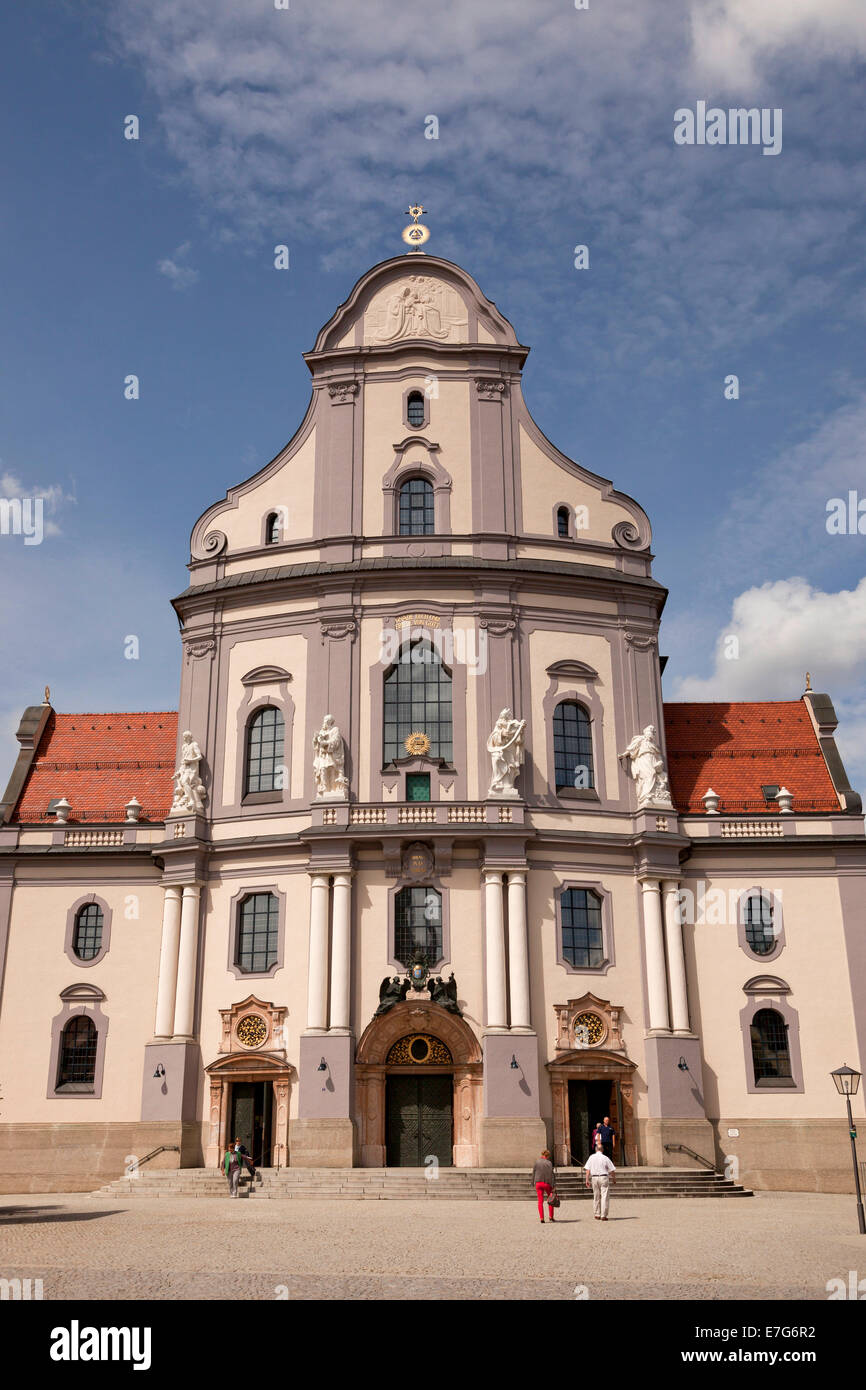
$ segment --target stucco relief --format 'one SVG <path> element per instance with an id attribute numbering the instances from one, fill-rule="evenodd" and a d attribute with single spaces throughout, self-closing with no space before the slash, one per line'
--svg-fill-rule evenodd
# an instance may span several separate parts
<path id="1" fill-rule="evenodd" d="M 464 342 L 468 340 L 468 312 L 460 295 L 450 286 L 429 276 L 412 275 L 387 286 L 372 299 L 364 316 L 364 343 L 380 345 L 405 339 L 430 338 L 439 342 Z"/>

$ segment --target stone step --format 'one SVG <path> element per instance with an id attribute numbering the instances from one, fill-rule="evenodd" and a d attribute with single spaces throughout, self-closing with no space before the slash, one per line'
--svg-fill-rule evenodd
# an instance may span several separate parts
<path id="1" fill-rule="evenodd" d="M 320 1200 L 343 1199 L 384 1200 L 493 1200 L 536 1201 L 535 1192 L 524 1170 L 440 1168 L 432 1179 L 429 1169 L 260 1169 L 255 1182 L 243 1177 L 238 1194 L 244 1198 Z M 704 1169 L 643 1168 L 619 1170 L 614 1191 L 617 1198 L 666 1197 L 736 1197 L 753 1195 L 719 1173 Z M 104 1186 L 94 1195 L 174 1198 L 183 1196 L 229 1198 L 225 1177 L 215 1169 L 197 1168 L 142 1171 L 134 1179 L 126 1175 Z M 557 1172 L 558 1189 L 565 1200 L 590 1199 L 581 1169 L 565 1169 Z"/>

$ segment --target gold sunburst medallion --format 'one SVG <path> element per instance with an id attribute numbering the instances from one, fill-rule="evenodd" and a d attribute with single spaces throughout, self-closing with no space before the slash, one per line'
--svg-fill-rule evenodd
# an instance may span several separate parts
<path id="1" fill-rule="evenodd" d="M 415 756 L 424 756 L 429 753 L 431 745 L 429 737 L 424 733 L 420 731 L 415 731 L 408 736 L 404 742 L 404 746 L 408 754 Z"/>

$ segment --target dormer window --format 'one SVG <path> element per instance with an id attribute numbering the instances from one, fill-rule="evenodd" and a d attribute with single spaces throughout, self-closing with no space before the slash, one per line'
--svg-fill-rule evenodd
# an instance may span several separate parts
<path id="1" fill-rule="evenodd" d="M 560 538 L 569 538 L 570 532 L 570 517 L 568 508 L 562 505 L 557 512 L 557 533 Z"/>
<path id="2" fill-rule="evenodd" d="M 407 398 L 407 420 L 409 425 L 415 429 L 423 427 L 426 413 L 423 393 L 419 391 L 411 391 Z"/>
<path id="3" fill-rule="evenodd" d="M 274 545 L 279 544 L 282 538 L 281 533 L 281 526 L 279 513 L 273 512 L 267 516 L 265 531 L 265 543 L 269 545 Z"/>

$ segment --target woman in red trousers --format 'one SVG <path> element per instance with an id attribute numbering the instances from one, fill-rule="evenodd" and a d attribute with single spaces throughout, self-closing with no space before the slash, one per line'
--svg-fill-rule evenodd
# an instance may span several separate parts
<path id="1" fill-rule="evenodd" d="M 555 1185 L 554 1172 L 549 1149 L 545 1149 L 535 1163 L 532 1175 L 532 1181 L 535 1187 L 538 1198 L 538 1205 L 540 1220 L 544 1224 L 544 1204 L 545 1198 L 549 1199 L 553 1193 Z M 554 1221 L 554 1208 L 549 1203 L 548 1208 L 548 1215 L 550 1223 Z"/>

